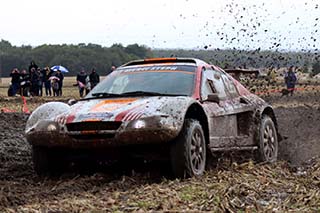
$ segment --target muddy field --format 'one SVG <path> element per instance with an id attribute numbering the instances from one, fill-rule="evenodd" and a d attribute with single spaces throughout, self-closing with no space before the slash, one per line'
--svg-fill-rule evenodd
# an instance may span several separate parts
<path id="1" fill-rule="evenodd" d="M 0 113 L 0 126 L 2 130 L 0 134 L 0 212 L 14 212 L 21 211 L 25 212 L 52 211 L 90 211 L 101 210 L 115 212 L 120 211 L 180 211 L 184 210 L 205 211 L 272 211 L 279 212 L 292 210 L 297 211 L 320 211 L 320 161 L 317 157 L 320 152 L 320 93 L 316 92 L 304 93 L 297 92 L 293 97 L 280 97 L 279 94 L 263 97 L 275 106 L 280 132 L 284 139 L 280 144 L 280 160 L 272 165 L 255 164 L 249 159 L 241 162 L 231 156 L 223 156 L 204 177 L 198 179 L 178 180 L 172 180 L 167 174 L 166 165 L 153 163 L 149 164 L 108 166 L 86 173 L 75 171 L 52 178 L 40 178 L 36 176 L 32 168 L 30 147 L 24 139 L 23 133 L 27 115 L 20 113 Z"/>

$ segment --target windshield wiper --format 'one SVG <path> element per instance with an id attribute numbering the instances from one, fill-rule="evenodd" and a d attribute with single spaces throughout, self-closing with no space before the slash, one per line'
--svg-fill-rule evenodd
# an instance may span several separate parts
<path id="1" fill-rule="evenodd" d="M 82 100 L 95 99 L 109 97 L 121 97 L 121 95 L 113 93 L 100 92 L 98 93 L 94 93 L 90 95 L 93 97 L 90 97 L 79 99 Z"/>
<path id="2" fill-rule="evenodd" d="M 131 92 L 127 92 L 119 94 L 121 96 L 187 96 L 184 94 L 172 94 L 162 93 L 146 91 L 133 91 Z"/>
<path id="3" fill-rule="evenodd" d="M 118 94 L 114 93 L 108 93 L 104 92 L 94 93 L 90 95 L 93 97 L 89 97 L 81 99 L 80 98 L 80 102 L 82 100 L 96 99 L 110 97 L 122 97 L 139 96 L 188 96 L 185 94 L 170 94 L 154 92 L 142 91 L 133 91 L 131 92 L 127 92 Z"/>
<path id="4" fill-rule="evenodd" d="M 90 94 L 94 97 L 115 97 L 122 96 L 120 94 L 112 93 L 102 92 L 98 92 L 100 93 L 96 93 Z"/>

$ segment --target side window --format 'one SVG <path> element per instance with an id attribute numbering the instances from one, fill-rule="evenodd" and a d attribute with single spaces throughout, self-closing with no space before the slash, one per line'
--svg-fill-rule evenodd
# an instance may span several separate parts
<path id="1" fill-rule="evenodd" d="M 212 81 L 215 89 L 218 94 L 219 98 L 223 100 L 227 98 L 227 95 L 225 86 L 222 78 L 221 73 L 215 70 L 212 71 L 213 75 Z"/>
<path id="2" fill-rule="evenodd" d="M 212 78 L 213 75 L 212 70 L 206 70 L 204 67 L 202 70 L 201 93 L 201 99 L 203 100 L 207 99 L 208 94 L 214 93 L 215 91 L 213 85 Z"/>
<path id="3" fill-rule="evenodd" d="M 232 97 L 238 96 L 238 93 L 236 88 L 233 82 L 226 74 L 222 73 L 221 74 L 221 75 L 225 84 L 227 90 Z"/>
<path id="4" fill-rule="evenodd" d="M 202 69 L 201 95 L 202 100 L 208 99 L 207 98 L 208 94 L 217 93 L 218 93 L 218 95 L 221 100 L 225 100 L 228 96 L 228 94 L 234 96 L 238 94 L 236 89 L 232 81 L 223 73 L 219 71 L 211 69 L 212 68 Z"/>

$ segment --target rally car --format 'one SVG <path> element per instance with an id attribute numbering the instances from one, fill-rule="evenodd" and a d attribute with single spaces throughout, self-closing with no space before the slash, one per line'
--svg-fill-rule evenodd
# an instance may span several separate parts
<path id="1" fill-rule="evenodd" d="M 204 173 L 209 155 L 218 151 L 255 150 L 260 161 L 272 162 L 277 160 L 278 152 L 278 138 L 277 123 L 273 108 L 260 98 L 250 92 L 226 72 L 217 66 L 211 65 L 199 59 L 187 58 L 154 58 L 150 59 L 137 60 L 124 64 L 111 73 L 84 98 L 69 104 L 58 102 L 51 102 L 43 104 L 32 113 L 27 122 L 25 132 L 27 140 L 32 146 L 33 163 L 35 171 L 40 175 L 45 174 L 67 163 L 70 156 L 81 155 L 108 158 L 132 157 L 153 158 L 166 158 L 170 160 L 173 173 L 176 177 L 184 177 L 199 176 Z"/>

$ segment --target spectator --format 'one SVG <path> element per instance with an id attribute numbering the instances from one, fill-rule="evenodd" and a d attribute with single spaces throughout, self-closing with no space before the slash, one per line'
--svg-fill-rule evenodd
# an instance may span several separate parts
<path id="1" fill-rule="evenodd" d="M 92 90 L 100 81 L 100 77 L 99 75 L 94 68 L 93 68 L 90 75 L 89 76 L 91 87 Z"/>
<path id="2" fill-rule="evenodd" d="M 45 89 L 46 96 L 50 96 L 52 95 L 51 88 L 51 82 L 49 78 L 51 77 L 52 73 L 52 72 L 49 67 L 45 67 L 44 70 L 43 75 L 44 73 L 44 79 L 43 77 L 44 81 Z"/>
<path id="3" fill-rule="evenodd" d="M 86 79 L 85 92 L 86 95 L 90 92 L 91 88 L 91 84 L 89 76 L 87 75 Z"/>
<path id="4" fill-rule="evenodd" d="M 36 71 L 38 68 L 38 67 L 33 60 L 30 62 L 29 69 L 29 75 L 31 75 L 31 71 L 33 67 Z"/>
<path id="5" fill-rule="evenodd" d="M 39 75 L 38 86 L 38 91 L 39 89 L 38 93 L 40 97 L 41 96 L 43 95 L 43 90 L 44 78 L 44 74 L 42 69 L 38 67 L 37 71 L 38 77 Z"/>
<path id="6" fill-rule="evenodd" d="M 83 69 L 77 74 L 77 78 L 76 79 L 79 90 L 79 93 L 80 97 L 83 97 L 83 93 L 86 87 L 87 82 L 86 81 L 88 76 L 87 75 L 84 69 Z"/>
<path id="7" fill-rule="evenodd" d="M 292 66 L 290 66 L 288 72 L 285 73 L 285 77 L 284 77 L 287 88 L 287 91 L 288 89 L 290 95 L 292 96 L 294 92 L 295 88 L 295 85 L 297 81 L 297 78 L 293 70 L 294 67 Z"/>
<path id="8" fill-rule="evenodd" d="M 31 82 L 31 95 L 34 96 L 39 96 L 39 92 L 40 78 L 40 70 L 35 70 L 35 68 L 32 68 L 31 71 L 31 76 L 30 74 Z"/>
<path id="9" fill-rule="evenodd" d="M 55 76 L 59 78 L 58 84 L 59 84 L 58 92 L 58 96 L 62 96 L 62 91 L 64 76 L 60 70 L 57 70 Z"/>
<path id="10" fill-rule="evenodd" d="M 55 75 L 54 75 L 49 78 L 50 82 L 52 88 L 53 96 L 59 96 L 59 78 Z"/>
<path id="11" fill-rule="evenodd" d="M 30 94 L 30 77 L 26 70 L 22 70 L 20 74 L 20 95 L 23 96 L 29 96 Z"/>
<path id="12" fill-rule="evenodd" d="M 8 91 L 8 96 L 15 96 L 18 91 L 20 87 L 20 73 L 18 69 L 16 67 L 15 70 L 14 68 L 10 74 L 11 80 L 11 84 Z"/>
<path id="13" fill-rule="evenodd" d="M 111 66 L 111 68 L 109 72 L 106 74 L 108 75 L 113 72 L 116 68 L 115 66 Z"/>

